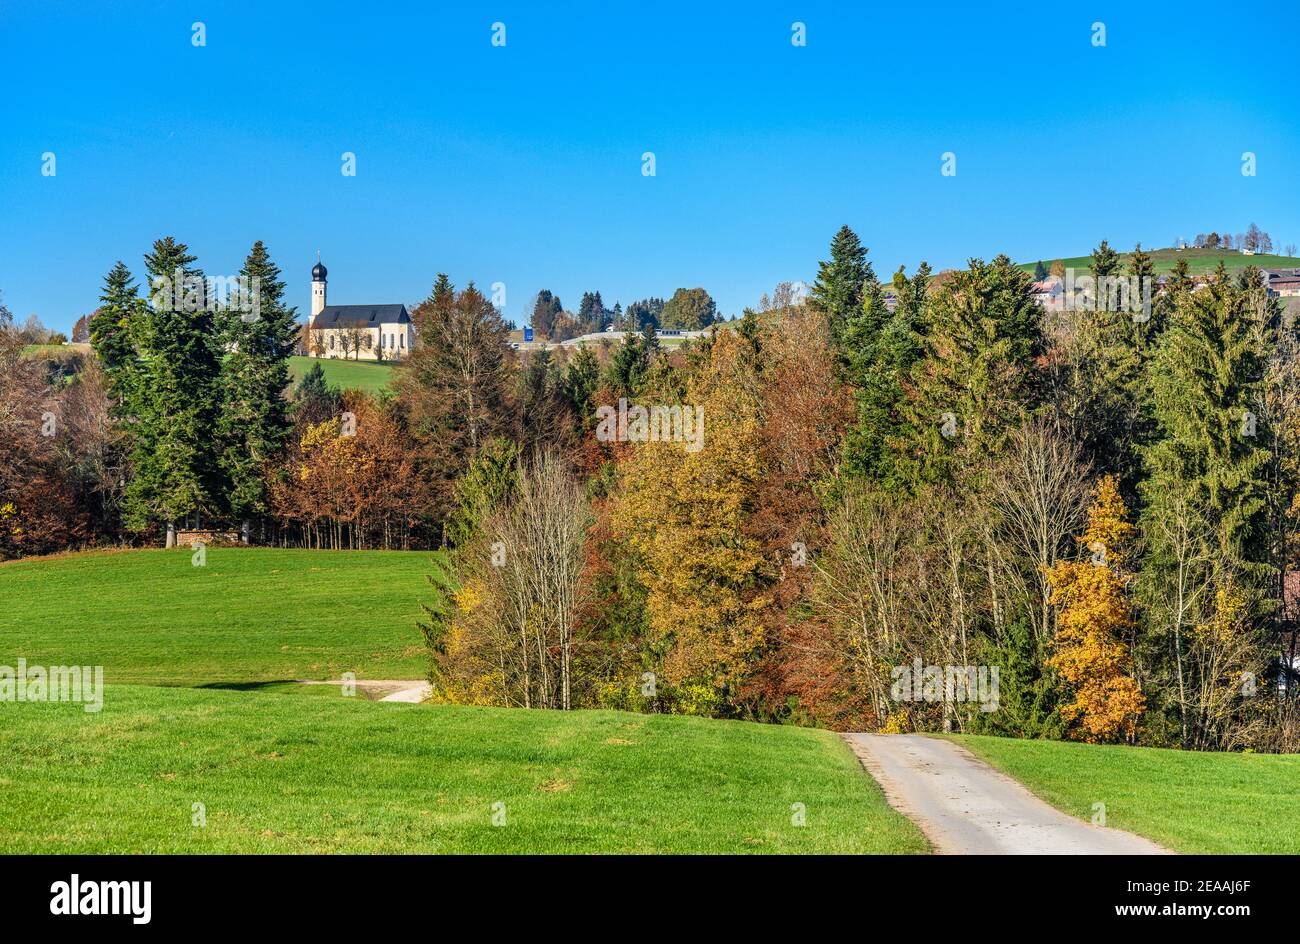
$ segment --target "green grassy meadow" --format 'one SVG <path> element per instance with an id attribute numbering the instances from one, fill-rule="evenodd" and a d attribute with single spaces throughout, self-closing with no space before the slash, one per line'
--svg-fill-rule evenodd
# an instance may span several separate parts
<path id="1" fill-rule="evenodd" d="M 326 685 L 294 685 L 289 679 L 423 678 L 427 657 L 415 624 L 433 555 L 427 552 L 346 552 L 208 547 L 205 566 L 194 567 L 189 549 L 86 553 L 0 564 L 0 665 L 103 665 L 107 683 L 101 712 L 86 712 L 80 703 L 0 702 L 0 853 L 269 852 L 730 852 L 921 853 L 928 847 L 918 830 L 891 808 L 841 739 L 828 732 L 691 718 L 598 711 L 555 712 L 381 703 Z M 202 803 L 207 825 L 193 826 L 195 803 Z M 807 825 L 792 824 L 795 803 L 802 803 Z M 504 804 L 505 826 L 492 825 L 496 803 Z"/>
<path id="2" fill-rule="evenodd" d="M 373 395 L 379 394 L 387 389 L 395 369 L 395 364 L 300 356 L 291 356 L 289 360 L 291 385 L 296 385 L 315 362 L 322 365 L 327 382 L 340 390 L 358 389 Z M 93 352 L 89 344 L 68 344 L 64 345 L 27 345 L 23 350 L 24 356 L 60 362 L 71 361 L 78 357 L 91 356 Z"/>
<path id="3" fill-rule="evenodd" d="M 742 853 L 746 852 L 921 853 L 928 848 L 920 832 L 886 805 L 879 790 L 839 738 L 827 732 L 669 716 L 596 711 L 562 712 L 388 704 L 352 698 L 299 698 L 273 694 L 131 686 L 108 687 L 102 712 L 90 715 L 71 703 L 0 705 L 0 853 L 120 853 L 546 853 Z M 792 824 L 792 805 L 804 803 L 806 825 Z M 194 825 L 196 803 L 201 803 L 206 825 Z"/>
<path id="4" fill-rule="evenodd" d="M 1200 249 L 1190 248 L 1179 251 L 1171 248 L 1149 250 L 1157 274 L 1170 274 L 1179 258 L 1187 259 L 1191 274 L 1203 274 L 1213 272 L 1221 260 L 1229 271 L 1252 265 L 1264 268 L 1300 268 L 1300 258 L 1271 254 L 1243 255 L 1239 252 L 1214 249 Z M 1077 274 L 1086 274 L 1092 262 L 1090 255 L 1062 258 L 1064 266 L 1075 270 Z M 1019 264 L 1020 268 L 1032 273 L 1038 263 L 1034 261 Z M 1131 252 L 1121 252 L 1122 265 L 1126 267 L 1131 257 Z M 1056 257 L 1043 257 L 1042 262 L 1049 270 Z"/>
<path id="5" fill-rule="evenodd" d="M 208 547 L 205 566 L 194 566 L 190 549 L 91 553 L 0 564 L 0 664 L 21 657 L 39 665 L 103 664 L 106 681 L 190 686 L 334 678 L 350 670 L 360 678 L 422 679 L 427 664 L 424 645 L 416 625 L 420 600 L 429 597 L 425 574 L 432 570 L 432 552 L 340 551 Z"/>
<path id="6" fill-rule="evenodd" d="M 1004 772 L 1059 809 L 1084 820 L 1091 820 L 1094 803 L 1105 803 L 1106 825 L 1140 834 L 1180 853 L 1219 854 L 1300 854 L 1300 755 L 1204 753 L 1172 750 L 957 735 L 951 739 Z"/>
<path id="7" fill-rule="evenodd" d="M 339 359 L 315 358 L 304 356 L 290 357 L 290 368 L 292 383 L 297 384 L 315 362 L 322 365 L 327 383 L 341 390 L 357 389 L 372 394 L 377 394 L 385 390 L 391 379 L 395 368 L 392 364 L 363 361 L 348 361 Z"/>
<path id="8" fill-rule="evenodd" d="M 0 852 L 717 852 L 920 853 L 928 848 L 918 830 L 891 808 L 845 744 L 829 731 L 608 711 L 551 712 L 374 702 L 331 685 L 296 685 L 294 679 L 422 679 L 427 660 L 416 622 L 436 555 L 429 552 L 351 552 L 208 547 L 204 566 L 194 566 L 190 549 L 100 552 L 0 563 L 0 665 L 102 665 L 108 684 L 98 714 L 73 703 L 0 702 Z M 1106 803 L 1108 825 L 1145 835 L 1179 852 L 1300 854 L 1300 756 L 1218 754 L 966 736 L 954 739 L 1067 813 L 1088 820 L 1096 802 Z M 191 825 L 195 803 L 204 804 L 206 826 Z M 492 825 L 493 804 L 504 804 L 505 826 Z M 793 825 L 794 804 L 803 804 L 806 826 Z"/>
<path id="9" fill-rule="evenodd" d="M 25 356 L 53 356 L 58 357 L 92 353 L 90 345 L 84 343 L 73 343 L 69 344 L 33 344 L 24 346 L 21 353 Z"/>

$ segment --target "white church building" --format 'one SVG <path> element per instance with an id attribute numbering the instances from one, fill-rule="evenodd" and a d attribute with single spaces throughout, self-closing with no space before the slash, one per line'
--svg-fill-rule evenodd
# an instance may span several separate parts
<path id="1" fill-rule="evenodd" d="M 410 316 L 403 304 L 345 305 L 328 305 L 327 300 L 327 271 L 319 259 L 311 271 L 311 311 L 304 336 L 304 349 L 310 356 L 326 358 L 383 361 L 401 360 L 408 357 L 414 343 L 414 331 Z"/>

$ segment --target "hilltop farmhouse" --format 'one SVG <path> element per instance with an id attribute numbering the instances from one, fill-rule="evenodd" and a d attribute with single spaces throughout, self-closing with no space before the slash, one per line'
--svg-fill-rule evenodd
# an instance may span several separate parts
<path id="1" fill-rule="evenodd" d="M 319 259 L 311 271 L 311 313 L 304 333 L 303 350 L 312 357 L 382 361 L 401 360 L 408 356 L 414 344 L 414 329 L 407 309 L 401 304 L 328 305 L 327 300 L 327 271 Z"/>

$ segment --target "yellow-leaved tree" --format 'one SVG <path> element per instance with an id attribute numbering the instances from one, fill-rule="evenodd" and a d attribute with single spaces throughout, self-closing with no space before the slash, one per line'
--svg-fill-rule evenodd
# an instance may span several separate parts
<path id="1" fill-rule="evenodd" d="M 675 712 L 716 715 L 732 703 L 752 670 L 763 639 L 764 554 L 760 543 L 747 533 L 746 524 L 753 513 L 763 474 L 755 394 L 743 359 L 743 343 L 734 332 L 719 332 L 707 361 L 688 379 L 683 409 L 703 408 L 703 439 L 698 450 L 673 441 L 634 444 L 630 460 L 624 462 L 612 519 L 639 559 L 638 576 L 647 591 L 648 649 L 656 656 L 659 694 Z"/>
<path id="2" fill-rule="evenodd" d="M 1059 562 L 1048 571 L 1052 604 L 1057 608 L 1058 630 L 1049 664 L 1061 674 L 1071 695 L 1061 709 L 1063 718 L 1072 725 L 1069 736 L 1090 742 L 1108 742 L 1131 736 L 1146 703 L 1137 681 L 1129 674 L 1132 660 L 1121 635 L 1133 625 L 1127 590 L 1133 575 L 1124 569 L 1126 549 L 1134 531 L 1114 476 L 1105 476 L 1097 483 L 1088 512 L 1088 526 L 1079 542 L 1086 555 L 1083 560 Z"/>

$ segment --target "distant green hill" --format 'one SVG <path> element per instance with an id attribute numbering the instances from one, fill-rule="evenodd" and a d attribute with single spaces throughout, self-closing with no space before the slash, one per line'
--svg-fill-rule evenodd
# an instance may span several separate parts
<path id="1" fill-rule="evenodd" d="M 91 353 L 91 345 L 84 343 L 70 343 L 66 344 L 38 344 L 26 345 L 21 352 L 23 356 L 47 356 L 64 357 Z"/>
<path id="2" fill-rule="evenodd" d="M 291 383 L 296 385 L 316 361 L 322 365 L 328 383 L 341 390 L 357 389 L 372 394 L 377 394 L 386 389 L 392 378 L 394 364 L 295 356 L 290 358 Z M 67 344 L 63 345 L 28 345 L 23 350 L 23 356 L 44 359 L 54 364 L 68 365 L 61 373 L 69 375 L 77 373 L 84 358 L 93 356 L 93 351 L 88 344 Z"/>
<path id="3" fill-rule="evenodd" d="M 375 395 L 385 388 L 391 379 L 394 368 L 393 364 L 300 356 L 290 357 L 290 369 L 293 382 L 298 383 L 315 362 L 322 365 L 327 383 L 342 390 L 358 389 Z"/>
<path id="4" fill-rule="evenodd" d="M 925 853 L 926 838 L 895 810 L 841 739 L 830 731 L 660 714 L 378 703 L 329 685 L 294 685 L 295 679 L 422 679 L 429 661 L 417 623 L 437 553 L 210 547 L 203 566 L 195 566 L 189 548 L 81 554 L 0 564 L 0 663 L 26 659 L 31 666 L 102 666 L 106 685 L 98 712 L 76 701 L 0 703 L 0 855 L 19 853 L 751 853 Z M 203 829 L 192 825 L 196 802 L 206 811 Z"/>
<path id="5" fill-rule="evenodd" d="M 1183 250 L 1165 249 L 1147 250 L 1155 265 L 1157 274 L 1171 273 L 1177 260 L 1184 257 L 1187 261 L 1192 274 L 1214 272 L 1221 260 L 1228 270 L 1236 270 L 1251 265 L 1267 268 L 1300 268 L 1300 257 L 1294 257 L 1270 254 L 1258 254 L 1249 256 L 1230 250 L 1188 248 Z M 1091 266 L 1091 255 L 1062 258 L 1065 268 L 1083 272 Z M 1037 265 L 1036 261 L 1018 264 L 1020 268 L 1032 273 Z M 1049 269 L 1057 257 L 1043 257 L 1042 262 Z M 1132 254 L 1123 252 L 1121 258 L 1125 268 Z"/>

